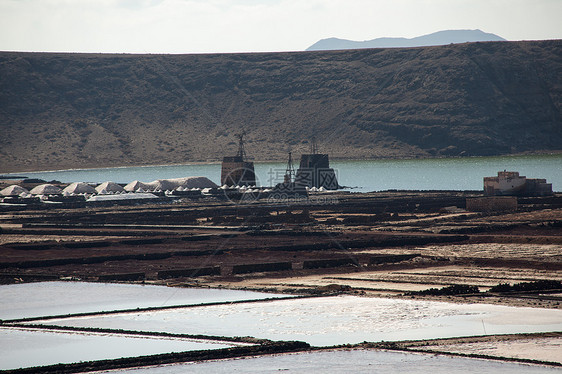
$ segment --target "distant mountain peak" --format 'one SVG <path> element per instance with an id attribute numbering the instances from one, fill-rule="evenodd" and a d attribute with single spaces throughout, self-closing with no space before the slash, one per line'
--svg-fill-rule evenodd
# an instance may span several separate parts
<path id="1" fill-rule="evenodd" d="M 425 35 L 412 38 L 394 37 L 385 37 L 362 41 L 355 41 L 336 38 L 334 37 L 320 40 L 305 50 L 307 51 L 330 50 L 360 49 L 371 48 L 389 48 L 412 47 L 433 46 L 471 42 L 494 41 L 506 41 L 506 39 L 494 34 L 484 32 L 478 29 L 474 30 L 445 30 Z"/>

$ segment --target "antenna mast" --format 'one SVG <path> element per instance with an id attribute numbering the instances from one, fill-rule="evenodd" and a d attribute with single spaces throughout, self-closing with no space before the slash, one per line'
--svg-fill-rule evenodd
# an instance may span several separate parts
<path id="1" fill-rule="evenodd" d="M 245 131 L 241 131 L 243 132 L 235 135 L 239 138 L 239 145 L 238 152 L 237 156 L 242 158 L 243 161 L 246 157 L 246 153 L 245 153 L 243 137 L 247 134 L 246 133 Z"/>
<path id="2" fill-rule="evenodd" d="M 313 154 L 317 154 L 318 152 L 318 148 L 316 138 L 314 135 L 311 140 L 311 153 Z"/>
<path id="3" fill-rule="evenodd" d="M 284 178 L 284 183 L 291 183 L 295 174 L 295 170 L 294 169 L 292 159 L 292 155 L 290 151 L 289 153 L 289 157 L 287 165 L 286 172 Z"/>

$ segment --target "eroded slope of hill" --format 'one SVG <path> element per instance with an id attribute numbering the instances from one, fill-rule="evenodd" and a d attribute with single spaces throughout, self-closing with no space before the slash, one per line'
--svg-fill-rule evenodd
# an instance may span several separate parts
<path id="1" fill-rule="evenodd" d="M 310 138 L 315 134 L 322 151 L 329 152 L 332 158 L 421 157 L 468 155 L 490 155 L 562 149 L 562 41 L 474 43 L 436 47 L 313 52 L 203 55 L 106 55 L 86 54 L 0 53 L 0 172 L 83 167 L 175 163 L 219 160 L 223 155 L 236 153 L 235 134 L 244 129 L 248 134 L 247 152 L 257 160 L 284 160 L 289 149 L 296 154 L 308 151 Z"/>

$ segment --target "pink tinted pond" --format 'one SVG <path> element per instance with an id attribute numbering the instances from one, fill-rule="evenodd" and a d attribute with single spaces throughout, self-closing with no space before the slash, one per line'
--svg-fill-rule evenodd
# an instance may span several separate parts
<path id="1" fill-rule="evenodd" d="M 180 339 L 176 338 L 146 337 L 100 333 L 62 332 L 3 327 L 0 330 L 0 370 L 4 370 L 55 364 L 128 357 L 186 351 L 227 348 L 238 344 L 201 340 Z"/>
<path id="2" fill-rule="evenodd" d="M 365 374 L 369 373 L 401 374 L 405 373 L 414 374 L 464 374 L 468 373 L 491 374 L 527 374 L 560 373 L 560 369 L 536 365 L 520 364 L 477 359 L 453 357 L 431 354 L 421 354 L 359 349 L 361 350 L 342 350 L 276 355 L 236 359 L 220 360 L 196 363 L 191 363 L 118 371 L 116 373 L 145 374 L 155 374 L 204 373 L 277 373 L 281 372 L 296 373 L 320 373 L 331 374 L 350 373 Z"/>

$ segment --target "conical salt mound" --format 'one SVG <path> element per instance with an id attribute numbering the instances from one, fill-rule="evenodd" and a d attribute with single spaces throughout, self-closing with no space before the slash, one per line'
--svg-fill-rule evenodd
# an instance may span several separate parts
<path id="1" fill-rule="evenodd" d="M 88 184 L 81 182 L 75 182 L 63 189 L 63 193 L 64 192 L 71 194 L 91 194 L 96 193 L 96 191 L 94 187 Z"/>
<path id="2" fill-rule="evenodd" d="M 140 189 L 144 190 L 145 191 L 150 189 L 150 186 L 147 184 L 136 180 L 132 182 L 131 182 L 124 187 L 124 190 L 130 192 L 134 192 Z"/>
<path id="3" fill-rule="evenodd" d="M 36 195 L 50 195 L 61 194 L 62 190 L 58 187 L 52 184 L 44 184 L 37 186 L 30 191 L 31 194 Z"/>
<path id="4" fill-rule="evenodd" d="M 103 190 L 105 190 L 107 194 L 107 192 L 120 192 L 124 191 L 123 187 L 116 183 L 115 182 L 107 181 L 97 186 L 95 189 L 99 194 Z"/>
<path id="5" fill-rule="evenodd" d="M 12 185 L 5 188 L 0 191 L 0 195 L 5 196 L 18 196 L 22 193 L 28 193 L 30 192 L 26 189 L 18 185 Z"/>

